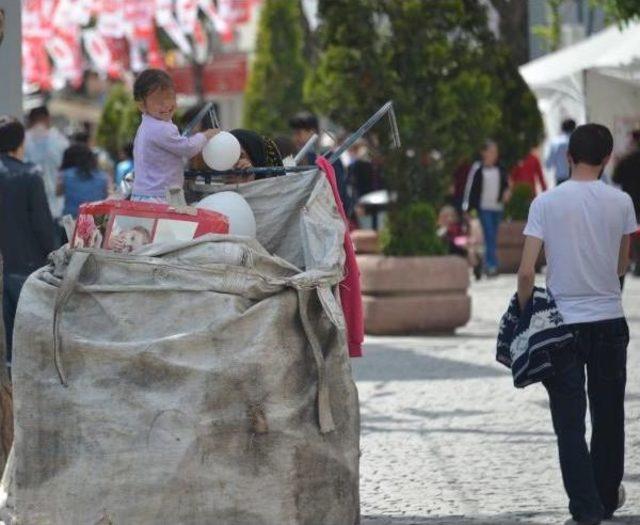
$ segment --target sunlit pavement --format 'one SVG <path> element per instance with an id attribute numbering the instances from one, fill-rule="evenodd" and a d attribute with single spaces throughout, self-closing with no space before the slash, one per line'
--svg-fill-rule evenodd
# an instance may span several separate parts
<path id="1" fill-rule="evenodd" d="M 515 289 L 515 277 L 509 276 L 474 284 L 471 291 L 473 298 L 473 318 L 469 324 L 450 337 L 367 338 L 365 358 L 352 361 L 361 401 L 362 434 L 361 487 L 363 523 L 367 525 L 449 525 L 559 524 L 569 517 L 558 465 L 556 448 L 545 391 L 541 385 L 533 385 L 521 391 L 513 387 L 509 370 L 495 362 L 495 339 L 499 319 Z M 627 447 L 625 483 L 629 501 L 615 522 L 623 525 L 640 524 L 640 315 L 640 280 L 629 277 L 624 297 L 632 338 L 629 350 L 627 396 Z"/>

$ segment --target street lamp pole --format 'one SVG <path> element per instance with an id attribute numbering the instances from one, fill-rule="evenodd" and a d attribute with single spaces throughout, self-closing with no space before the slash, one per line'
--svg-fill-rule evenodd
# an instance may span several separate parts
<path id="1" fill-rule="evenodd" d="M 2 89 L 0 89 L 0 114 L 10 114 L 22 120 L 22 80 L 21 57 L 21 0 L 0 0 L 0 70 L 2 74 Z"/>

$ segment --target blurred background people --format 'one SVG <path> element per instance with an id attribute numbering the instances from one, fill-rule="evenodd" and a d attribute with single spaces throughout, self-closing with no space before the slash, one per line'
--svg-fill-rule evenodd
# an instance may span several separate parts
<path id="1" fill-rule="evenodd" d="M 518 185 L 527 185 L 531 190 L 532 197 L 541 192 L 547 191 L 547 186 L 541 164 L 537 154 L 538 149 L 534 146 L 525 157 L 518 162 L 513 168 L 510 175 L 510 183 L 511 187 Z"/>
<path id="2" fill-rule="evenodd" d="M 11 356 L 13 325 L 20 292 L 27 277 L 34 271 L 46 264 L 48 254 L 56 248 L 54 237 L 54 226 L 40 168 L 24 160 L 25 148 L 25 130 L 22 124 L 12 117 L 2 116 L 0 120 L 0 250 L 3 260 L 3 310 L 9 361 Z"/>
<path id="3" fill-rule="evenodd" d="M 39 106 L 30 111 L 27 118 L 27 127 L 24 151 L 24 160 L 38 166 L 41 171 L 51 214 L 55 218 L 60 218 L 62 211 L 62 201 L 56 194 L 56 186 L 58 173 L 64 152 L 69 145 L 69 141 L 56 127 L 52 125 L 49 111 L 46 106 Z"/>
<path id="4" fill-rule="evenodd" d="M 76 218 L 80 204 L 107 199 L 109 192 L 109 177 L 107 173 L 98 169 L 96 154 L 86 145 L 79 142 L 70 146 L 64 153 L 57 185 L 57 195 L 64 197 L 63 215 L 70 215 Z"/>
<path id="5" fill-rule="evenodd" d="M 620 160 L 615 169 L 613 177 L 613 182 L 619 185 L 621 189 L 630 195 L 633 201 L 636 214 L 636 219 L 640 224 L 640 128 L 635 130 L 631 134 L 631 147 L 628 153 Z M 631 251 L 632 249 L 631 258 L 634 266 L 633 271 L 635 276 L 640 276 L 640 236 L 637 232 L 632 238 Z"/>
<path id="6" fill-rule="evenodd" d="M 466 185 L 472 165 L 469 159 L 462 157 L 453 172 L 451 184 L 449 188 L 449 198 L 450 204 L 454 206 L 456 210 L 461 211 L 464 199 Z"/>
<path id="7" fill-rule="evenodd" d="M 124 147 L 120 153 L 120 157 L 115 167 L 115 179 L 114 181 L 117 188 L 119 188 L 122 181 L 127 174 L 134 171 L 133 156 L 133 142 L 129 142 Z"/>
<path id="8" fill-rule="evenodd" d="M 564 120 L 561 125 L 561 133 L 555 137 L 551 139 L 545 162 L 546 167 L 553 170 L 556 186 L 568 180 L 570 176 L 570 171 L 567 157 L 567 153 L 570 136 L 576 127 L 576 122 L 570 118 Z"/>
<path id="9" fill-rule="evenodd" d="M 498 275 L 497 245 L 497 238 L 499 226 L 503 216 L 504 204 L 509 199 L 508 179 L 506 171 L 498 162 L 499 158 L 499 149 L 497 143 L 488 139 L 483 145 L 480 162 L 474 164 L 470 172 L 465 192 L 465 201 L 462 208 L 466 211 L 477 210 L 482 227 L 485 244 L 485 269 L 487 276 L 492 277 Z"/>
<path id="10" fill-rule="evenodd" d="M 319 122 L 317 116 L 310 112 L 306 111 L 302 111 L 293 116 L 289 121 L 289 125 L 292 132 L 292 139 L 298 152 L 314 134 L 320 135 Z M 353 204 L 349 195 L 343 164 L 339 158 L 332 165 L 334 169 L 339 193 L 341 199 L 347 216 L 350 216 L 353 210 Z M 299 163 L 302 165 L 314 165 L 317 157 L 317 150 L 314 149 L 308 153 L 304 159 Z"/>
<path id="11" fill-rule="evenodd" d="M 280 153 L 283 160 L 289 158 L 293 159 L 298 151 L 295 144 L 291 138 L 285 135 L 279 135 L 274 138 L 274 141 Z"/>

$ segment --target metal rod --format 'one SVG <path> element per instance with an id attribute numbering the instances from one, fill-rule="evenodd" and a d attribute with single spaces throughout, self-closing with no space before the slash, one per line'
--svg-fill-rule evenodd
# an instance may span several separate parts
<path id="1" fill-rule="evenodd" d="M 392 128 L 393 144 L 396 148 L 400 147 L 400 139 L 394 112 L 392 101 L 388 101 L 375 113 L 356 131 L 351 135 L 336 149 L 328 160 L 332 164 L 349 148 L 376 124 L 385 114 L 389 113 L 389 121 Z"/>
<path id="2" fill-rule="evenodd" d="M 221 129 L 220 122 L 215 108 L 215 104 L 212 103 L 212 105 L 209 111 L 209 116 L 212 124 L 214 128 L 219 129 Z"/>
<path id="3" fill-rule="evenodd" d="M 315 132 L 308 140 L 295 156 L 294 159 L 295 164 L 298 164 L 309 152 L 315 145 L 319 137 Z"/>
<path id="4" fill-rule="evenodd" d="M 190 135 L 192 130 L 196 127 L 208 112 L 210 112 L 213 106 L 213 102 L 207 102 L 203 107 L 196 115 L 187 125 L 182 132 L 182 136 L 186 136 Z"/>

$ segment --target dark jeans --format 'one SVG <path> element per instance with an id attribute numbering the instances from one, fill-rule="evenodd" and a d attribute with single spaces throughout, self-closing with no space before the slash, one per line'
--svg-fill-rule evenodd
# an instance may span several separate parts
<path id="1" fill-rule="evenodd" d="M 5 274 L 3 277 L 3 292 L 2 296 L 3 306 L 3 315 L 5 326 L 7 353 L 7 363 L 10 364 L 12 357 L 12 340 L 14 324 L 18 301 L 22 287 L 28 276 L 13 274 Z"/>
<path id="2" fill-rule="evenodd" d="M 576 338 L 573 348 L 553 357 L 556 375 L 544 382 L 548 392 L 554 429 L 557 436 L 561 469 L 564 485 L 569 498 L 569 510 L 575 520 L 596 520 L 610 517 L 616 509 L 618 502 L 618 491 L 623 477 L 624 467 L 624 400 L 626 380 L 626 364 L 629 333 L 625 318 L 612 320 L 572 325 Z M 589 451 L 585 438 L 586 395 L 585 390 L 585 367 L 588 380 L 587 388 L 592 426 L 591 446 Z"/>

